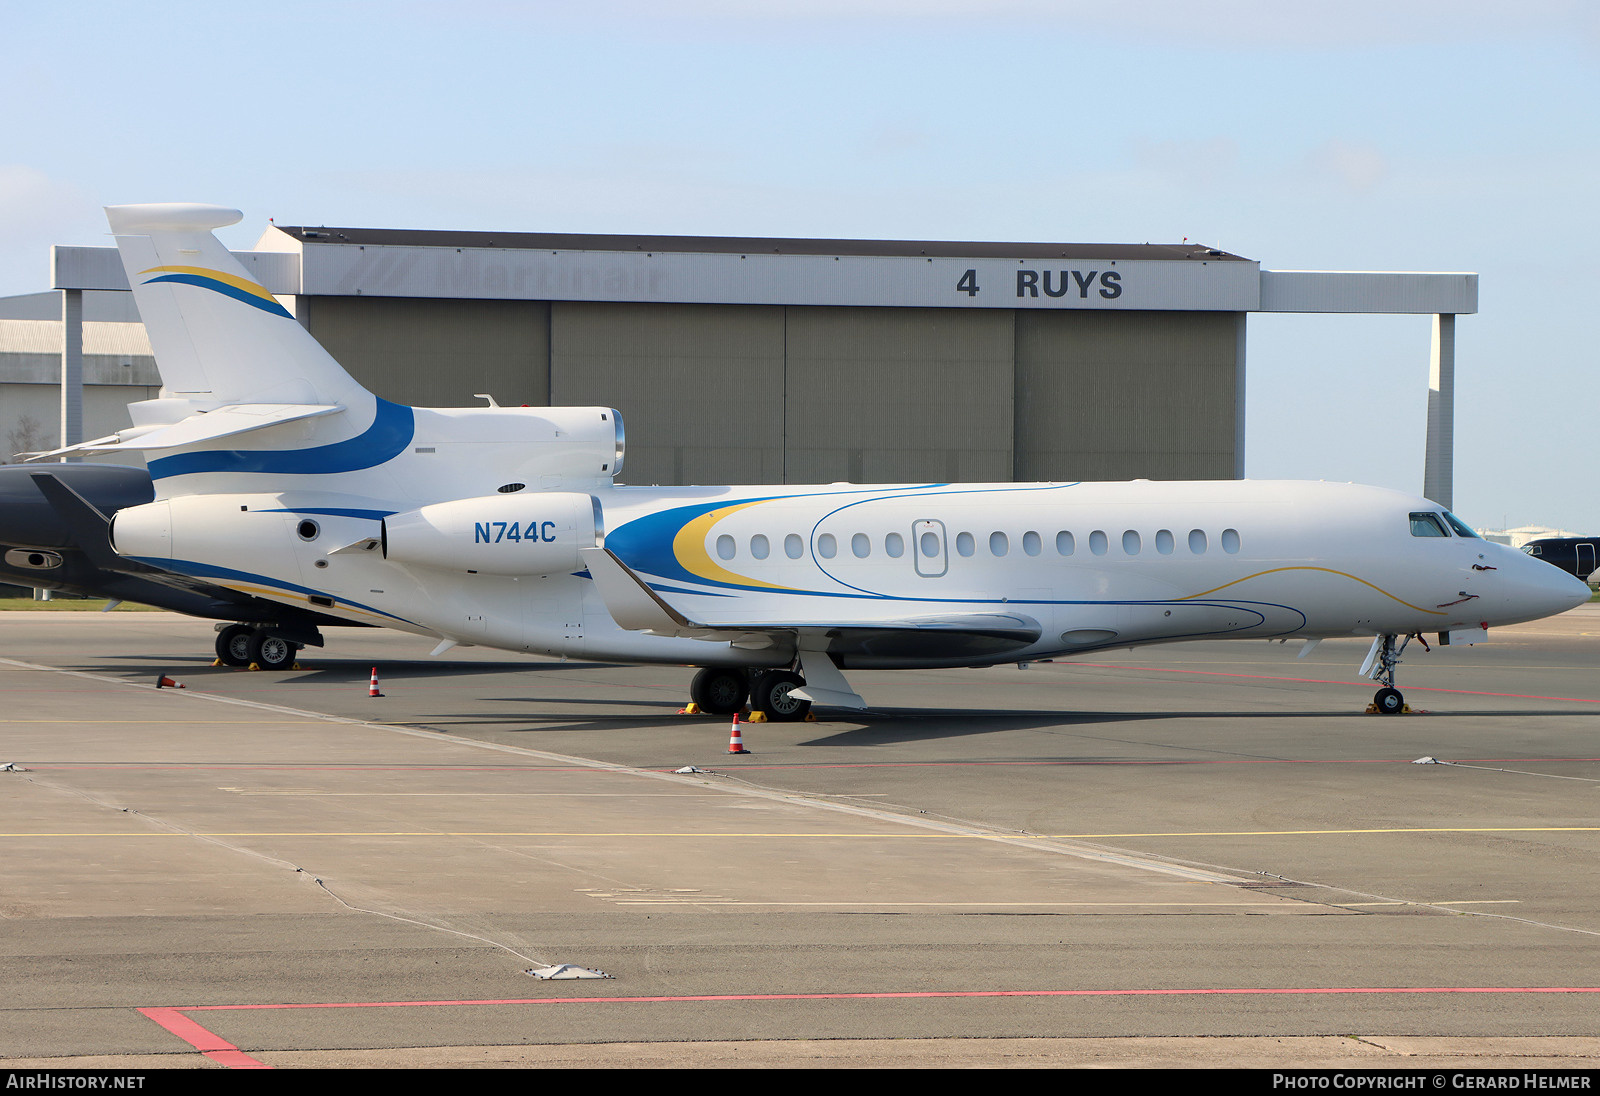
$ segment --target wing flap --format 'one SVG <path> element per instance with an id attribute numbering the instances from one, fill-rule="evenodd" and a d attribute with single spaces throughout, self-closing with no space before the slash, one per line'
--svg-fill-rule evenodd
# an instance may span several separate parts
<path id="1" fill-rule="evenodd" d="M 664 635 L 723 640 L 749 648 L 759 636 L 808 651 L 825 652 L 856 666 L 926 660 L 951 665 L 1004 660 L 1008 653 L 1025 649 L 1038 641 L 1043 630 L 1039 622 L 1023 614 L 982 612 L 835 621 L 777 619 L 706 622 L 691 620 L 668 603 L 607 548 L 593 548 L 580 551 L 608 612 L 620 627 Z"/>

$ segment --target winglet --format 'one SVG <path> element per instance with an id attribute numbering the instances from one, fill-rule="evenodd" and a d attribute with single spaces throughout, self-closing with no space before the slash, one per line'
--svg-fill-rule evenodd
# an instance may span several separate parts
<path id="1" fill-rule="evenodd" d="M 620 627 L 630 630 L 646 630 L 659 633 L 672 634 L 703 627 L 686 619 L 658 596 L 610 550 L 602 547 L 580 549 L 580 554 L 608 612 Z"/>

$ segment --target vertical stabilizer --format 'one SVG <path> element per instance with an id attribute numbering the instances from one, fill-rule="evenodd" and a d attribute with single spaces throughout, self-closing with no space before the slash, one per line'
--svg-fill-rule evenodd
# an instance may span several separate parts
<path id="1" fill-rule="evenodd" d="M 241 220 L 240 211 L 197 203 L 108 206 L 106 212 L 168 396 L 199 402 L 267 404 L 337 404 L 366 408 L 372 399 L 265 288 L 252 279 L 213 234 L 213 230 Z"/>

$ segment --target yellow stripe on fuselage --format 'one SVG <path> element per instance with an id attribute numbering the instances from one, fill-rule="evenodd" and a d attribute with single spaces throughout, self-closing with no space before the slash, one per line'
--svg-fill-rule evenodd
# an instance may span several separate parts
<path id="1" fill-rule="evenodd" d="M 1177 600 L 1192 600 L 1209 596 L 1219 591 L 1264 575 L 1289 571 L 1319 571 L 1343 577 L 1364 585 L 1409 608 L 1434 615 L 1450 615 L 1436 610 L 1429 610 L 1412 604 L 1373 584 L 1348 573 L 1329 568 L 1312 566 L 1290 566 L 1265 570 L 1203 592 L 1176 599 Z"/>
<path id="2" fill-rule="evenodd" d="M 695 576 L 712 581 L 734 585 L 777 590 L 788 590 L 792 588 L 755 579 L 727 570 L 711 559 L 706 549 L 706 539 L 711 528 L 724 517 L 737 511 L 770 500 L 757 500 L 708 512 L 690 521 L 679 530 L 673 541 L 673 552 L 680 565 Z"/>

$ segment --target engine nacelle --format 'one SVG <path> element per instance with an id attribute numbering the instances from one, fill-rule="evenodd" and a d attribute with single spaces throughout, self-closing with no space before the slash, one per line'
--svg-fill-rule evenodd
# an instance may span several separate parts
<path id="1" fill-rule="evenodd" d="M 114 551 L 125 557 L 168 560 L 173 558 L 172 507 L 170 499 L 122 509 L 112 516 L 109 538 Z"/>
<path id="2" fill-rule="evenodd" d="M 493 495 L 435 504 L 383 518 L 381 535 L 384 558 L 393 562 L 448 571 L 514 576 L 538 576 L 582 569 L 580 549 L 598 546 L 603 536 L 601 507 L 597 499 L 588 494 L 567 492 L 531 492 L 514 495 Z"/>

